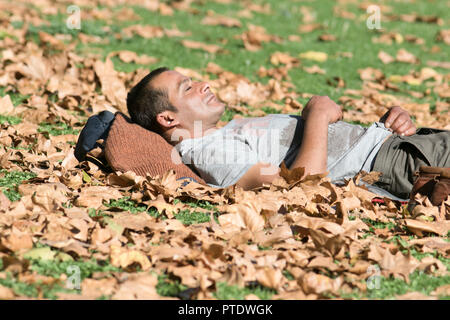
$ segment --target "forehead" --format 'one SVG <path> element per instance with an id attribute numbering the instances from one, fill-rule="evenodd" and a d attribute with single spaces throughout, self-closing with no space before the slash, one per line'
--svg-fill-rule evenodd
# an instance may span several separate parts
<path id="1" fill-rule="evenodd" d="M 168 70 L 160 74 L 154 79 L 152 84 L 155 88 L 160 89 L 165 89 L 169 91 L 176 88 L 179 82 L 183 80 L 187 77 L 178 72 L 172 70 Z"/>

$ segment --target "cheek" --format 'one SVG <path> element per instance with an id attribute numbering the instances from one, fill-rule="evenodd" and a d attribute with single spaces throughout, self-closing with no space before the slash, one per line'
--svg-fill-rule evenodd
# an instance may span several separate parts
<path id="1" fill-rule="evenodd" d="M 186 96 L 184 102 L 187 110 L 190 110 L 190 112 L 198 113 L 202 108 L 204 105 L 204 103 L 201 98 L 197 95 L 194 95 L 190 96 Z"/>

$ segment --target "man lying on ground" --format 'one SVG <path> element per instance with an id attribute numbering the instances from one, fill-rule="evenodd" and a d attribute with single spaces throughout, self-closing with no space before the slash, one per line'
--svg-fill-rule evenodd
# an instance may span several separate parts
<path id="1" fill-rule="evenodd" d="M 305 174 L 316 174 L 328 171 L 332 182 L 341 183 L 363 170 L 367 172 L 374 171 L 383 173 L 376 185 L 387 191 L 384 195 L 406 199 L 411 191 L 415 173 L 421 165 L 443 167 L 450 167 L 450 131 L 437 130 L 430 134 L 418 135 L 409 114 L 399 107 L 392 108 L 378 121 L 367 128 L 342 122 L 342 108 L 325 96 L 313 96 L 303 110 L 301 116 L 274 114 L 263 117 L 232 120 L 224 127 L 218 129 L 217 125 L 226 105 L 217 99 L 206 82 L 195 82 L 180 73 L 160 67 L 142 79 L 128 94 L 127 107 L 132 120 L 147 129 L 159 133 L 180 153 L 183 162 L 188 165 L 210 185 L 221 187 L 237 184 L 245 189 L 251 189 L 271 182 L 279 176 L 280 165 L 284 161 L 288 168 L 305 167 Z M 382 194 L 381 189 L 375 189 L 377 193 Z"/>

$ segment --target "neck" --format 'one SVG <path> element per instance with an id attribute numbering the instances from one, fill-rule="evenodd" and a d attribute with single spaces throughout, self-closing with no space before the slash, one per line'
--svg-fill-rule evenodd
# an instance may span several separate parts
<path id="1" fill-rule="evenodd" d="M 216 124 L 208 124 L 204 125 L 194 125 L 194 127 L 188 129 L 186 128 L 179 128 L 175 127 L 164 132 L 162 135 L 170 144 L 174 146 L 180 142 L 184 139 L 189 139 L 200 138 L 209 135 L 218 130 Z"/>

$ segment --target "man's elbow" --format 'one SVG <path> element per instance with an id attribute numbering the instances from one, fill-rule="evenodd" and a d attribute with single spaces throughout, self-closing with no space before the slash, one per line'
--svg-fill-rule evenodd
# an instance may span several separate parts
<path id="1" fill-rule="evenodd" d="M 241 187 L 245 190 L 249 190 L 260 187 L 264 184 L 268 184 L 272 183 L 275 179 L 279 177 L 279 167 L 275 166 L 271 164 L 263 163 L 257 163 L 248 170 L 238 181 L 236 185 Z"/>

